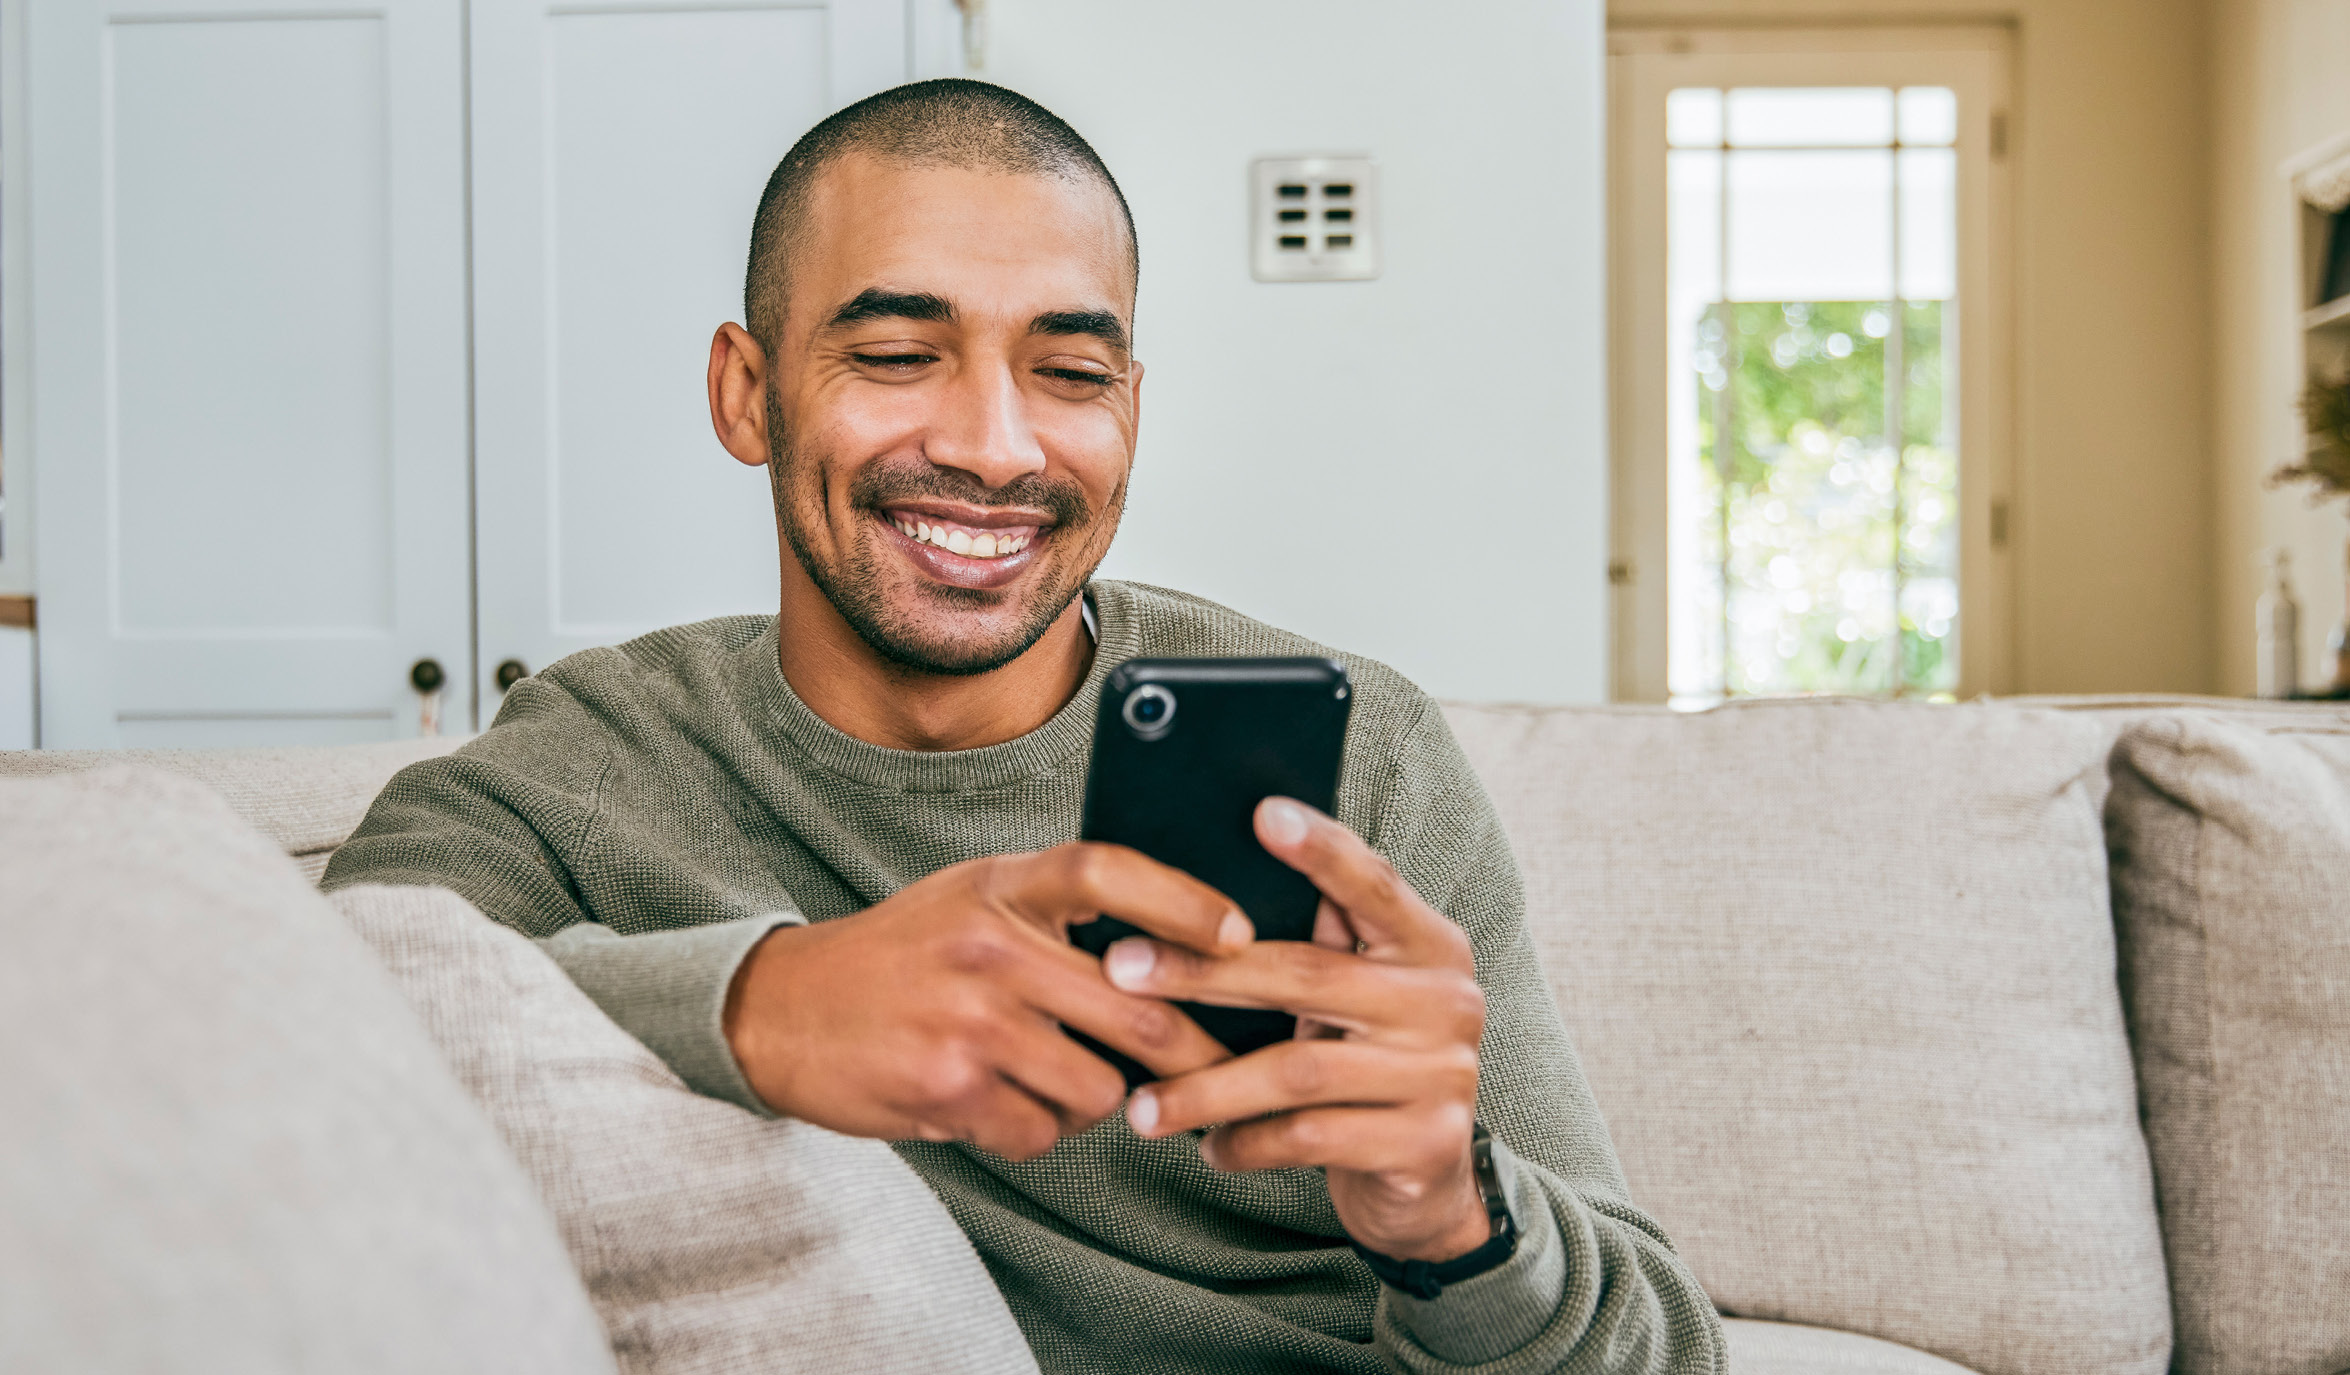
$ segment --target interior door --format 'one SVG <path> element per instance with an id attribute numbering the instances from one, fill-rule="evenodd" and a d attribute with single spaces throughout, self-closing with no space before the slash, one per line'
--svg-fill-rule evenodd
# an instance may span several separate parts
<path id="1" fill-rule="evenodd" d="M 680 622 L 776 607 L 777 546 L 765 472 L 736 464 L 712 436 L 703 384 L 711 333 L 721 321 L 738 319 L 751 218 L 771 168 L 809 126 L 838 106 L 906 79 L 909 45 L 907 0 L 789 0 L 723 6 L 638 0 L 586 8 L 540 0 L 472 0 L 479 635 L 482 724 L 496 711 L 499 665 L 514 661 L 533 671 L 564 655 Z"/>
<path id="2" fill-rule="evenodd" d="M 410 665 L 429 656 L 460 684 L 468 674 L 463 37 L 460 0 L 243 0 L 227 11 L 212 0 L 43 0 L 29 7 L 27 48 L 33 460 L 37 468 L 42 743 L 48 747 L 331 743 L 415 734 L 421 714 Z"/>

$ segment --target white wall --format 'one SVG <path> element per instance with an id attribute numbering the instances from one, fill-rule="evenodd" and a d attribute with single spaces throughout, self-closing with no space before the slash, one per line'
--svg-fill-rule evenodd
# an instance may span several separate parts
<path id="1" fill-rule="evenodd" d="M 29 0 L 0 0 L 0 170 L 0 254 L 0 595 L 34 592 L 32 536 L 32 468 L 29 443 L 30 358 L 27 343 L 29 312 L 27 233 L 28 210 L 20 179 L 27 164 L 24 41 Z"/>
<path id="2" fill-rule="evenodd" d="M 1147 364 L 1141 446 L 1126 524 L 1104 572 L 1178 587 L 1397 667 L 1440 696 L 1594 702 L 1606 694 L 1603 155 L 1603 10 L 1597 0 L 1483 0 L 1472 8 L 1421 0 L 1184 0 L 989 0 L 985 78 L 1028 93 L 1070 121 L 1104 156 L 1134 206 L 1143 248 L 1137 355 Z M 1263 284 L 1248 275 L 1248 162 L 1259 155 L 1366 151 L 1381 163 L 1385 274 L 1375 282 Z"/>
<path id="3" fill-rule="evenodd" d="M 0 627 L 0 750 L 26 749 L 34 747 L 36 733 L 34 633 L 26 628 Z"/>

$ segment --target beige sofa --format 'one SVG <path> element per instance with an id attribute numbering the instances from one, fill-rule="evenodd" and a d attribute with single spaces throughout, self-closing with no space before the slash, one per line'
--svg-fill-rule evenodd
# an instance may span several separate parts
<path id="1" fill-rule="evenodd" d="M 2350 1369 L 2350 712 L 2222 702 L 2077 699 L 1939 707 L 1836 701 L 1757 703 L 1692 716 L 1647 709 L 1450 708 L 1519 851 L 1535 938 L 1638 1197 L 1664 1224 L 1726 1315 L 1737 1371 L 2321 1375 Z M 534 949 L 442 894 L 361 889 L 327 903 L 286 878 L 315 875 L 389 773 L 442 743 L 337 750 L 0 757 L 0 928 L 91 924 L 83 908 L 116 912 L 111 940 L 134 940 L 151 914 L 192 905 L 188 861 L 137 857 L 125 834 L 188 833 L 193 853 L 239 851 L 247 888 L 271 888 L 282 928 L 360 938 L 340 977 L 390 979 L 455 1082 L 510 1152 L 569 1263 L 533 1311 L 563 1315 L 584 1294 L 621 1369 L 1027 1369 L 1008 1319 L 951 1223 L 887 1151 L 696 1099 L 568 987 Z M 0 1298 L 0 1368 L 14 1339 L 85 1369 L 127 1368 L 68 1316 L 5 1335 L 36 1304 Z M 0 1238 L 27 1203 L 28 1159 L 62 1159 L 54 1144 L 0 1125 Z M 147 1236 L 18 1279 L 60 1292 L 110 1279 Z M 69 1010 L 89 1001 L 20 962 L 0 969 L 0 1038 L 9 1034 L 9 980 Z M 205 792 L 152 773 L 89 773 L 126 762 L 201 781 Z M 201 1137 L 206 1103 L 192 1101 L 174 1134 Z M 889 1215 L 894 1253 L 854 1220 Z M 79 1107 L 63 1129 L 107 1130 Z M 258 858 L 250 826 L 286 857 Z M 304 1102 L 298 1074 L 275 1093 Z M 0 1239 L 0 1296 L 13 1277 Z"/>

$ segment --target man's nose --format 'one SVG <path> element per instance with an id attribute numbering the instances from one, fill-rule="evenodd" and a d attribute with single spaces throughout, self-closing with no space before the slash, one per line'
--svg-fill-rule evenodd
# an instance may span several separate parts
<path id="1" fill-rule="evenodd" d="M 955 380 L 944 407 L 924 443 L 925 454 L 933 463 L 966 471 L 992 490 L 1024 474 L 1041 471 L 1047 466 L 1045 454 L 1030 423 L 1025 399 L 1012 369 L 1002 365 L 966 368 Z"/>

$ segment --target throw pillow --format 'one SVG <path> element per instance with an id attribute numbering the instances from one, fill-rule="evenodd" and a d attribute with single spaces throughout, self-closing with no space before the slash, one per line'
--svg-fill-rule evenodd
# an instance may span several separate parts
<path id="1" fill-rule="evenodd" d="M 614 1368 L 599 1325 L 540 1198 L 448 1069 L 382 968 L 277 849 L 198 783 L 161 773 L 118 769 L 0 786 L 0 1105 L 0 1371 L 185 1371 L 582 1375 Z"/>
<path id="2" fill-rule="evenodd" d="M 2350 1370 L 2350 723 L 2193 715 L 2144 722 L 2125 732 L 2116 750 L 2109 822 L 2115 865 L 2115 904 L 2150 1142 L 2170 1249 L 2181 1375 L 2292 1375 Z"/>
<path id="3" fill-rule="evenodd" d="M 654 1375 L 717 1375 L 721 1372 L 961 1371 L 1034 1373 L 1027 1346 L 976 1253 L 928 1187 L 881 1142 L 847 1138 L 801 1122 L 762 1119 L 727 1103 L 693 1094 L 657 1057 L 611 1022 L 534 944 L 446 890 L 362 885 L 330 897 L 408 992 L 443 1051 L 541 1189 L 596 1303 L 623 1371 Z"/>
<path id="4" fill-rule="evenodd" d="M 1658 710 L 1454 708 L 1450 718 L 1495 799 L 1524 871 L 1531 929 L 1638 1201 L 1654 1212 L 1724 1313 L 1843 1329 L 1901 1343 L 1995 1375 L 2159 1375 L 2168 1363 L 2170 1328 L 2163 1255 L 2116 977 L 2100 815 L 2108 731 L 2094 720 L 2000 707 L 1803 700 L 1681 714 Z"/>

